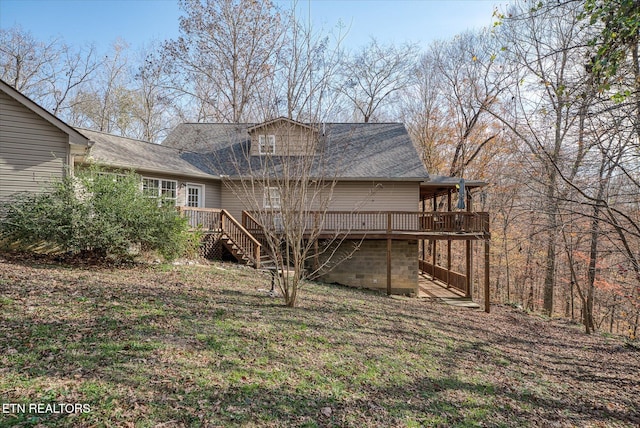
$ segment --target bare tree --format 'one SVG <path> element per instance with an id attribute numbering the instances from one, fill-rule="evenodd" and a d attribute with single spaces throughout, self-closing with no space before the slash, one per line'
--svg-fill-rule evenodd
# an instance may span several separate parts
<path id="1" fill-rule="evenodd" d="M 139 139 L 151 142 L 160 142 L 170 129 L 176 126 L 179 118 L 181 108 L 178 91 L 173 89 L 166 68 L 167 59 L 161 52 L 161 47 L 157 44 L 151 44 L 139 52 L 139 59 L 134 70 L 132 86 L 134 105 L 132 112 L 132 116 L 135 123 L 130 136 Z"/>
<path id="2" fill-rule="evenodd" d="M 0 77 L 11 86 L 38 102 L 43 101 L 50 92 L 50 87 L 48 83 L 54 79 L 56 66 L 59 58 L 61 42 L 56 38 L 46 43 L 35 39 L 32 34 L 23 30 L 19 26 L 8 29 L 0 29 L 0 62 L 1 72 Z"/>
<path id="3" fill-rule="evenodd" d="M 86 48 L 75 51 L 66 45 L 62 45 L 61 50 L 61 62 L 54 72 L 53 78 L 49 81 L 51 102 L 46 104 L 54 115 L 66 117 L 68 112 L 73 109 L 72 101 L 74 96 L 85 87 L 90 84 L 91 80 L 97 75 L 98 71 L 102 64 L 97 58 L 95 47 L 91 45 Z"/>
<path id="4" fill-rule="evenodd" d="M 411 112 L 407 119 L 415 141 L 423 147 L 425 160 L 431 172 L 453 176 L 464 176 L 465 169 L 473 162 L 482 158 L 481 153 L 498 135 L 501 127 L 487 110 L 499 106 L 499 96 L 505 90 L 499 55 L 500 47 L 487 31 L 462 33 L 451 40 L 434 42 L 422 56 L 413 73 L 415 80 L 405 92 L 403 110 Z"/>
<path id="5" fill-rule="evenodd" d="M 584 46 L 585 35 L 580 33 L 578 4 L 568 3 L 562 7 L 552 4 L 532 8 L 525 2 L 514 5 L 503 25 L 504 48 L 511 71 L 511 83 L 507 90 L 512 102 L 512 114 L 508 115 L 492 110 L 492 114 L 497 118 L 526 145 L 536 162 L 530 178 L 541 181 L 541 206 L 546 216 L 546 247 L 543 309 L 548 314 L 553 313 L 553 297 L 556 280 L 557 240 L 560 225 L 558 219 L 560 207 L 560 178 L 556 166 L 562 165 L 569 175 L 575 176 L 587 150 L 583 142 L 575 137 L 578 126 L 579 110 L 584 104 L 584 85 L 587 79 L 583 63 L 584 54 L 577 47 Z"/>
<path id="6" fill-rule="evenodd" d="M 78 91 L 73 101 L 73 107 L 70 113 L 73 124 L 104 132 L 128 135 L 132 125 L 132 114 L 134 102 L 132 90 L 129 85 L 130 77 L 128 51 L 128 45 L 122 40 L 118 40 L 113 44 L 110 54 L 105 57 L 101 65 L 99 72 L 92 81 L 90 86 Z"/>
<path id="7" fill-rule="evenodd" d="M 345 244 L 345 238 L 349 232 L 348 225 L 327 216 L 342 167 L 348 161 L 329 154 L 347 150 L 348 138 L 340 138 L 338 143 L 324 135 L 324 125 L 319 126 L 281 119 L 259 125 L 260 129 L 253 133 L 251 145 L 239 142 L 218 157 L 218 162 L 231 162 L 235 173 L 225 178 L 225 185 L 230 189 L 246 211 L 244 222 L 250 232 L 260 240 L 274 272 L 274 278 L 287 306 L 296 306 L 303 279 L 316 277 L 320 272 L 325 273 L 337 264 L 338 260 L 347 257 L 357 249 L 358 243 Z"/>
<path id="8" fill-rule="evenodd" d="M 297 2 L 294 2 L 288 14 L 283 44 L 278 53 L 273 79 L 267 80 L 259 94 L 261 109 L 261 117 L 285 117 L 299 121 L 322 122 L 330 113 L 331 108 L 337 104 L 338 92 L 332 90 L 343 52 L 341 46 L 344 36 L 339 27 L 337 33 L 317 31 L 313 28 L 311 23 L 301 21 L 296 14 Z"/>
<path id="9" fill-rule="evenodd" d="M 410 84 L 411 80 L 411 72 L 415 62 L 417 49 L 416 45 L 408 44 L 398 47 L 394 45 L 384 45 L 372 38 L 370 43 L 349 57 L 341 64 L 342 80 L 339 89 L 348 99 L 354 112 L 357 121 L 368 122 L 376 119 L 376 115 L 384 103 L 390 103 L 393 96 Z"/>
<path id="10" fill-rule="evenodd" d="M 429 54 L 424 54 L 416 66 L 413 73 L 416 79 L 402 92 L 401 107 L 401 117 L 412 139 L 420 151 L 423 162 L 430 174 L 439 174 L 443 167 L 444 155 L 441 149 L 449 139 L 448 118 L 439 82 L 439 76 L 437 72 L 435 62 Z"/>
<path id="11" fill-rule="evenodd" d="M 8 29 L 0 29 L 0 78 L 18 90 L 31 98 L 56 115 L 64 117 L 72 107 L 72 100 L 76 93 L 87 85 L 96 73 L 101 64 L 96 57 L 95 47 L 91 46 L 75 49 L 69 46 L 59 39 L 53 39 L 48 42 L 43 42 L 34 38 L 32 34 L 23 30 L 19 26 Z"/>
<path id="12" fill-rule="evenodd" d="M 180 88 L 191 97 L 199 100 L 202 106 L 199 119 L 204 120 L 211 119 L 234 123 L 250 120 L 252 106 L 264 81 L 274 72 L 275 59 L 281 47 L 283 30 L 280 16 L 271 2 L 267 0 L 181 0 L 180 5 L 184 13 L 180 20 L 181 37 L 165 43 L 165 52 L 174 61 L 177 80 L 175 88 Z"/>

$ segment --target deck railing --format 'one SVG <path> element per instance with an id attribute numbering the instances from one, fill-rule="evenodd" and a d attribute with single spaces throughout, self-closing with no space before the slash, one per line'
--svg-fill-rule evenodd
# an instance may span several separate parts
<path id="1" fill-rule="evenodd" d="M 419 270 L 445 283 L 449 286 L 461 292 L 466 296 L 470 295 L 467 289 L 467 279 L 466 275 L 454 271 L 450 271 L 445 268 L 428 262 L 424 260 L 419 260 Z"/>
<path id="2" fill-rule="evenodd" d="M 187 218 L 190 228 L 195 229 L 199 229 L 205 231 L 221 231 L 221 209 L 207 208 L 183 207 L 178 207 L 179 213 Z"/>
<path id="3" fill-rule="evenodd" d="M 489 234 L 489 214 L 485 212 L 381 212 L 365 211 L 357 212 L 335 211 L 326 212 L 306 212 L 295 220 L 306 228 L 304 229 L 321 231 L 327 233 L 456 233 Z M 243 216 L 243 224 L 248 231 L 260 230 L 261 226 L 256 219 L 260 219 L 263 225 L 272 230 L 277 230 L 283 227 L 282 213 L 277 211 L 269 212 L 246 212 Z"/>

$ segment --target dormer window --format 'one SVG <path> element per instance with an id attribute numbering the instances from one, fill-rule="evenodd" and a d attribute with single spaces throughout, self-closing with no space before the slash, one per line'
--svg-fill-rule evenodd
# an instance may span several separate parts
<path id="1" fill-rule="evenodd" d="M 259 135 L 259 155 L 266 155 L 275 154 L 275 135 Z"/>

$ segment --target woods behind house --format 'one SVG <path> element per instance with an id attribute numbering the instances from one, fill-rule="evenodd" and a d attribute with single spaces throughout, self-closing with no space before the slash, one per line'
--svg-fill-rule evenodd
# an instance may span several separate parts
<path id="1" fill-rule="evenodd" d="M 640 320 L 640 62 L 638 53 L 640 5 L 632 0 L 545 2 L 516 1 L 495 13 L 493 27 L 424 45 L 396 45 L 373 39 L 366 45 L 347 50 L 348 33 L 342 28 L 312 28 L 292 11 L 267 1 L 232 0 L 181 2 L 180 36 L 174 40 L 152 40 L 144 49 L 135 51 L 123 40 L 115 41 L 106 56 L 91 46 L 70 46 L 63 39 L 39 40 L 19 27 L 0 29 L 0 78 L 71 125 L 159 143 L 180 122 L 258 122 L 281 116 L 301 122 L 404 122 L 430 174 L 475 178 L 492 184 L 474 203 L 479 210 L 492 212 L 492 300 L 581 321 L 587 331 L 602 330 L 637 337 Z"/>

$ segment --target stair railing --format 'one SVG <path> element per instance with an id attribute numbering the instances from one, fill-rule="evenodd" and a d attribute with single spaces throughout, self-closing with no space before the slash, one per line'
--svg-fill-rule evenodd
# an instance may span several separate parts
<path id="1" fill-rule="evenodd" d="M 221 229 L 228 239 L 245 255 L 251 259 L 256 269 L 260 269 L 260 259 L 261 245 L 259 241 L 248 232 L 227 210 L 221 209 Z"/>

